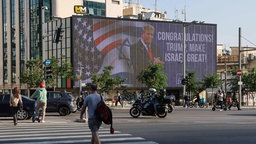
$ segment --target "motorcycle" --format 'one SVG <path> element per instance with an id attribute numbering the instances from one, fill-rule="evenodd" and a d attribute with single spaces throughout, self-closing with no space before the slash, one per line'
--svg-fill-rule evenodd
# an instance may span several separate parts
<path id="1" fill-rule="evenodd" d="M 172 112 L 174 108 L 172 104 L 173 99 L 174 98 L 170 96 L 166 96 L 164 99 L 164 103 L 169 114 L 170 113 Z"/>
<path id="2" fill-rule="evenodd" d="M 80 111 L 83 105 L 84 99 L 83 97 L 78 97 L 76 101 L 77 109 L 78 110 Z"/>
<path id="3" fill-rule="evenodd" d="M 215 103 L 214 101 L 214 104 L 212 108 L 212 111 L 215 111 L 217 109 L 223 109 L 225 112 L 227 109 L 227 107 L 225 103 L 224 102 L 220 102 L 216 101 Z"/>
<path id="4" fill-rule="evenodd" d="M 134 118 L 138 118 L 142 113 L 142 116 L 155 116 L 155 115 L 159 117 L 159 118 L 163 118 L 167 116 L 167 110 L 165 104 L 158 104 L 156 107 L 156 112 L 154 109 L 154 105 L 151 101 L 147 101 L 143 102 L 139 99 L 137 99 L 132 106 L 132 108 L 130 110 L 130 115 Z M 144 109 L 145 104 L 149 103 L 147 104 L 150 104 L 145 108 Z"/>

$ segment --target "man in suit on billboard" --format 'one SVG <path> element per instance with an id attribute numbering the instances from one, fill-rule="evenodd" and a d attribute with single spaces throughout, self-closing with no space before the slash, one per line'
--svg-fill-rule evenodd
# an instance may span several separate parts
<path id="1" fill-rule="evenodd" d="M 141 37 L 138 42 L 132 45 L 130 51 L 130 56 L 131 62 L 133 66 L 134 72 L 134 76 L 137 77 L 140 72 L 144 69 L 147 68 L 150 62 L 157 64 L 158 63 L 164 63 L 160 58 L 160 51 L 158 47 L 156 45 L 152 44 L 152 42 L 154 34 L 154 27 L 151 25 L 146 25 L 142 28 Z"/>

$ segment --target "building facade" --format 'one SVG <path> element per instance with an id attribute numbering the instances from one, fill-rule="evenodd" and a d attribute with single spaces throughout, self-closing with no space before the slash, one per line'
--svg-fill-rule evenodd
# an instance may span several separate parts
<path id="1" fill-rule="evenodd" d="M 20 78 L 21 74 L 25 69 L 25 62 L 32 59 L 41 58 L 45 60 L 48 56 L 61 54 L 57 51 L 58 45 L 52 43 L 53 50 L 44 52 L 46 46 L 42 44 L 45 41 L 51 39 L 54 33 L 50 33 L 44 29 L 47 22 L 54 21 L 51 29 L 58 27 L 62 23 L 65 28 L 66 20 L 62 22 L 57 22 L 58 19 L 69 17 L 73 15 L 77 15 L 74 11 L 74 6 L 77 5 L 86 6 L 92 11 L 98 16 L 108 17 L 117 17 L 122 16 L 122 0 L 71 0 L 53 0 L 55 1 L 47 0 L 0 0 L 0 16 L 2 24 L 0 28 L 0 76 L 0 93 L 8 93 L 12 88 L 17 86 L 22 89 L 27 89 L 27 85 L 23 84 Z M 60 50 L 62 55 L 65 55 L 64 59 L 69 60 L 68 49 L 64 52 Z M 62 41 L 60 45 L 67 45 L 70 43 Z M 64 86 L 59 79 L 58 86 L 60 87 Z M 64 33 L 66 37 L 70 33 L 66 30 Z"/>
<path id="2" fill-rule="evenodd" d="M 24 89 L 26 86 L 20 81 L 20 76 L 25 67 L 25 64 L 28 59 L 40 57 L 42 55 L 41 26 L 42 21 L 41 8 L 43 5 L 51 8 L 50 0 L 39 1 L 39 0 L 28 1 L 24 0 L 0 0 L 0 15 L 1 19 L 0 36 L 0 72 L 0 92 L 9 92 L 9 90 L 16 86 Z M 49 18 L 50 14 L 49 12 L 45 12 L 45 19 Z"/>

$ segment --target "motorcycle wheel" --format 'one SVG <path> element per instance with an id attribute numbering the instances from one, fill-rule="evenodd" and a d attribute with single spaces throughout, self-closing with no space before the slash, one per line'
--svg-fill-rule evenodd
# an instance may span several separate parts
<path id="1" fill-rule="evenodd" d="M 162 113 L 157 113 L 157 116 L 160 118 L 165 118 L 167 115 L 167 111 L 166 111 Z"/>
<path id="2" fill-rule="evenodd" d="M 130 115 L 134 118 L 138 118 L 140 115 L 141 111 L 136 107 L 132 107 L 130 110 Z"/>
<path id="3" fill-rule="evenodd" d="M 212 111 L 215 111 L 215 107 L 214 108 L 213 106 Z"/>
<path id="4" fill-rule="evenodd" d="M 189 103 L 189 107 L 192 108 L 193 108 L 194 105 L 191 103 Z"/>
<path id="5" fill-rule="evenodd" d="M 204 104 L 199 104 L 200 109 L 201 108 L 204 108 Z"/>
<path id="6" fill-rule="evenodd" d="M 163 118 L 167 116 L 167 109 L 166 111 L 165 107 L 158 107 L 157 110 L 158 111 L 156 115 L 160 118 Z"/>
<path id="7" fill-rule="evenodd" d="M 174 110 L 173 109 L 172 105 L 168 104 L 167 107 L 168 113 L 170 113 Z"/>

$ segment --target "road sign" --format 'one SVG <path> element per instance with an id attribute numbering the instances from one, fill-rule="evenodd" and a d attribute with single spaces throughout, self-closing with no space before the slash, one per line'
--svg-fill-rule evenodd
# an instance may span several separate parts
<path id="1" fill-rule="evenodd" d="M 242 81 L 238 81 L 238 85 L 243 85 L 243 82 Z"/>
<path id="2" fill-rule="evenodd" d="M 237 71 L 237 76 L 241 76 L 242 74 L 242 72 L 239 68 Z"/>
<path id="3" fill-rule="evenodd" d="M 50 65 L 51 61 L 52 60 L 48 59 L 45 61 L 45 65 Z"/>

